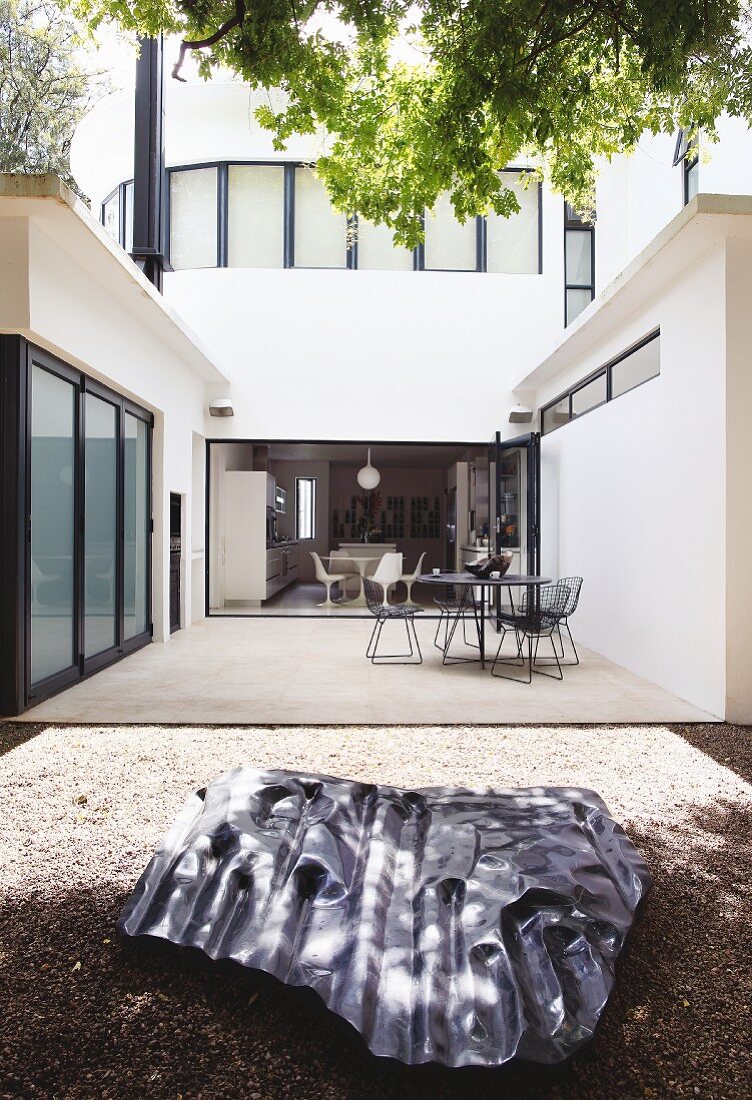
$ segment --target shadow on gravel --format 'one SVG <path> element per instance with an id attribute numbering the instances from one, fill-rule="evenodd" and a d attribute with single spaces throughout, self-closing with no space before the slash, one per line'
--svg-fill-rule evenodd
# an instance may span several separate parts
<path id="1" fill-rule="evenodd" d="M 750 981 L 742 950 L 749 952 L 747 900 L 750 892 L 752 813 L 728 803 L 695 809 L 688 827 L 673 834 L 629 831 L 650 864 L 656 883 L 620 965 L 618 984 L 594 1041 L 576 1060 L 556 1070 L 521 1064 L 493 1071 L 406 1067 L 372 1057 L 356 1033 L 326 1010 L 311 991 L 289 989 L 267 978 L 169 947 L 120 943 L 113 927 L 126 897 L 108 895 L 106 882 L 95 889 L 6 902 L 0 921 L 0 973 L 5 995 L 0 1096 L 61 1095 L 82 1098 L 126 1097 L 272 1100 L 289 1096 L 303 1100 L 393 1098 L 564 1098 L 701 1097 L 722 1100 L 747 1096 Z"/>
<path id="2" fill-rule="evenodd" d="M 667 728 L 722 766 L 728 768 L 745 781 L 752 784 L 752 726 L 738 726 L 721 723 L 715 724 L 668 725 Z"/>
<path id="3" fill-rule="evenodd" d="M 50 723 L 17 722 L 0 720 L 0 757 L 31 740 L 49 728 Z"/>

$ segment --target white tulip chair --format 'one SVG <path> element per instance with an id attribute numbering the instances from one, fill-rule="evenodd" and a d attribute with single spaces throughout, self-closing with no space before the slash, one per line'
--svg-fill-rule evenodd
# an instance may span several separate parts
<path id="1" fill-rule="evenodd" d="M 414 606 L 418 606 L 412 599 L 411 593 L 413 584 L 422 571 L 423 562 L 427 552 L 423 552 L 419 558 L 415 570 L 411 573 L 402 574 L 400 579 L 407 586 L 406 603 Z"/>
<path id="2" fill-rule="evenodd" d="M 381 586 L 383 593 L 383 604 L 388 606 L 388 590 L 401 580 L 403 564 L 403 554 L 387 552 L 382 556 L 376 569 L 370 579 Z"/>
<path id="3" fill-rule="evenodd" d="M 326 586 L 327 597 L 325 601 L 317 606 L 322 607 L 336 607 L 341 605 L 331 599 L 331 588 L 336 583 L 340 583 L 344 594 L 344 584 L 346 577 L 344 573 L 329 573 L 324 566 L 319 556 L 316 552 L 310 551 L 313 560 L 315 569 L 315 579 Z"/>

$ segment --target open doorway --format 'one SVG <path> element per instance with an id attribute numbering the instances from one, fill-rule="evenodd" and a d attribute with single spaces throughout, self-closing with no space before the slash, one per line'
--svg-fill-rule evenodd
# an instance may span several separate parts
<path id="1" fill-rule="evenodd" d="M 208 514 L 207 615 L 366 616 L 359 573 L 371 574 L 385 552 L 402 553 L 404 575 L 437 568 L 454 570 L 487 553 L 494 520 L 490 509 L 489 454 L 487 443 L 393 443 L 257 440 L 211 441 L 207 445 Z M 411 599 L 433 609 L 431 597 L 416 584 Z M 399 583 L 392 598 L 405 599 L 406 585 Z M 327 577 L 346 576 L 331 584 L 327 601 Z M 368 465 L 370 449 L 370 476 L 359 474 Z"/>

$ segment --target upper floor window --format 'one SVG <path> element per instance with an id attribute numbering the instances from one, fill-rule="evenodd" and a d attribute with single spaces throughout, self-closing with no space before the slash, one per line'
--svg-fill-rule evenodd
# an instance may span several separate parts
<path id="1" fill-rule="evenodd" d="M 127 181 L 119 186 L 101 203 L 101 221 L 108 233 L 128 252 L 132 252 L 133 242 L 133 181 Z"/>
<path id="2" fill-rule="evenodd" d="M 682 184 L 683 204 L 686 205 L 699 192 L 699 146 L 696 132 L 690 137 L 685 129 L 679 129 L 673 159 L 673 166 L 682 165 Z"/>
<path id="3" fill-rule="evenodd" d="M 463 224 L 455 216 L 448 193 L 441 194 L 433 211 L 425 213 L 425 243 L 412 251 L 395 244 L 391 228 L 335 211 L 324 186 L 310 167 L 295 163 L 219 162 L 168 169 L 167 179 L 168 200 L 166 245 L 173 270 L 214 267 L 281 268 L 298 267 L 404 271 L 417 270 L 541 274 L 541 183 L 525 177 L 526 169 L 504 169 L 504 185 L 515 193 L 521 210 L 507 218 L 492 212 L 486 217 L 470 218 Z M 133 244 L 133 181 L 129 181 L 116 188 L 101 204 L 101 221 L 114 238 L 129 252 Z"/>
<path id="4" fill-rule="evenodd" d="M 564 207 L 565 294 L 565 325 L 571 324 L 594 298 L 595 288 L 594 272 L 595 262 L 594 236 L 595 232 L 593 222 L 584 221 L 570 204 L 565 202 Z"/>
<path id="5" fill-rule="evenodd" d="M 218 196 L 217 177 L 218 171 L 216 167 L 202 167 L 191 169 L 170 171 L 169 204 L 169 238 L 170 262 L 174 270 L 213 267 L 218 264 Z"/>

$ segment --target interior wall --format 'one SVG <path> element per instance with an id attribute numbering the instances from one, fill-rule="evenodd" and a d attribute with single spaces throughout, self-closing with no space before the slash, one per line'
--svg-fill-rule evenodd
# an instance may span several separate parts
<path id="1" fill-rule="evenodd" d="M 316 552 L 321 556 L 329 553 L 330 546 L 329 531 L 330 465 L 329 461 L 317 461 L 271 460 L 268 467 L 278 483 L 287 493 L 287 510 L 284 516 L 278 515 L 278 532 L 295 539 L 295 477 L 313 477 L 317 478 L 316 493 L 316 537 L 312 540 L 304 540 L 299 543 L 299 580 L 303 583 L 311 583 L 315 578 L 315 566 L 310 552 Z M 323 562 L 324 567 L 328 568 L 328 562 Z"/>
<path id="2" fill-rule="evenodd" d="M 618 324 L 615 316 L 608 343 L 594 348 L 580 361 L 581 377 L 659 323 L 661 328 L 661 376 L 564 426 L 542 438 L 542 572 L 555 576 L 584 576 L 580 607 L 571 625 L 577 641 L 716 716 L 725 714 L 725 512 L 723 488 L 725 476 L 725 425 L 724 250 L 720 245 L 675 280 L 649 307 Z M 550 390 L 562 387 L 553 379 Z"/>
<path id="3" fill-rule="evenodd" d="M 423 571 L 436 567 L 443 567 L 445 537 L 447 471 L 440 468 L 410 468 L 380 467 L 381 480 L 377 490 L 382 500 L 381 508 L 385 510 L 388 496 L 402 496 L 405 500 L 405 537 L 386 541 L 396 541 L 398 551 L 403 553 L 403 570 L 411 573 L 417 565 L 420 555 L 425 552 Z M 361 465 L 346 465 L 332 464 L 331 473 L 330 510 L 338 509 L 341 513 L 350 508 L 352 496 L 362 495 L 362 491 L 357 483 L 357 472 Z M 429 497 L 429 508 L 433 510 L 433 499 L 438 496 L 440 516 L 439 538 L 410 538 L 410 499 L 414 497 Z M 332 545 L 336 548 L 340 541 L 352 541 L 347 531 L 344 540 L 331 538 Z"/>

